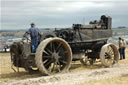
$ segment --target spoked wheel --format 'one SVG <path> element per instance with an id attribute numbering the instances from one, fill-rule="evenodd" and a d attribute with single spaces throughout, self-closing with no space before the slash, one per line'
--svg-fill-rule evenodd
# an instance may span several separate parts
<path id="1" fill-rule="evenodd" d="M 66 41 L 60 38 L 56 38 L 58 37 L 54 38 L 48 38 L 42 41 L 38 47 L 36 52 L 35 61 L 35 62 L 37 66 L 41 72 L 42 74 L 47 75 L 53 75 L 51 74 L 67 71 L 69 69 L 72 59 L 72 52 L 70 47 Z"/>
<path id="2" fill-rule="evenodd" d="M 113 44 L 108 44 L 104 45 L 101 49 L 100 56 L 101 61 L 103 65 L 109 67 L 117 63 L 118 63 L 119 57 L 119 53 L 117 47 Z"/>

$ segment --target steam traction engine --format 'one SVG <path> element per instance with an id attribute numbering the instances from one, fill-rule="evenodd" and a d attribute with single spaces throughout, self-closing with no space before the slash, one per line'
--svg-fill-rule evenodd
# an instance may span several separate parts
<path id="1" fill-rule="evenodd" d="M 42 74 L 46 75 L 50 75 L 55 73 L 67 71 L 68 70 L 70 66 L 72 61 L 79 60 L 80 60 L 82 64 L 87 64 L 87 62 L 91 64 L 93 64 L 94 63 L 96 59 L 101 59 L 102 64 L 105 66 L 109 67 L 118 62 L 119 58 L 119 53 L 115 45 L 110 43 L 108 45 L 107 42 L 108 38 L 112 36 L 111 23 L 112 20 L 110 16 L 107 16 L 103 15 L 99 21 L 95 20 L 90 22 L 89 25 L 77 24 L 73 24 L 72 28 L 59 29 L 51 30 L 47 32 L 43 32 L 42 36 L 41 36 L 39 44 L 37 50 L 36 48 L 36 53 L 31 53 L 31 43 L 22 41 L 13 43 L 11 46 L 11 58 L 13 65 L 17 67 L 21 67 L 30 72 L 33 72 L 39 70 Z"/>

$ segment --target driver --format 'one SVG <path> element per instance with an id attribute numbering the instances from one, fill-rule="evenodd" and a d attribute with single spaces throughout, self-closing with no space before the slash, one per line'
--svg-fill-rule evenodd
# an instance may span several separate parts
<path id="1" fill-rule="evenodd" d="M 31 25 L 31 29 L 30 27 L 29 30 L 24 34 L 24 38 L 25 37 L 29 34 L 31 38 L 32 46 L 32 53 L 35 53 L 36 51 L 37 45 L 38 47 L 39 36 L 41 35 L 39 29 L 35 27 L 35 24 L 33 23 L 29 24 Z"/>

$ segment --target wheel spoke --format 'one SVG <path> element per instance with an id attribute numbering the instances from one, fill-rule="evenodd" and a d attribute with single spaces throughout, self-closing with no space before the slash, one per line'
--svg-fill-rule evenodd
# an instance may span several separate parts
<path id="1" fill-rule="evenodd" d="M 59 49 L 60 49 L 62 44 L 60 42 L 57 48 L 56 47 L 56 51 L 57 53 Z"/>
<path id="2" fill-rule="evenodd" d="M 112 58 L 114 54 L 113 49 L 112 50 L 111 46 L 109 46 L 106 48 L 107 50 L 106 54 L 105 52 L 105 57 L 109 59 L 113 59 Z"/>
<path id="3" fill-rule="evenodd" d="M 56 42 L 53 42 L 53 52 L 56 52 Z"/>
<path id="4" fill-rule="evenodd" d="M 47 59 L 43 61 L 44 63 L 44 64 L 49 60 Z"/>
<path id="5" fill-rule="evenodd" d="M 67 62 L 63 60 L 60 60 L 62 63 L 67 64 Z"/>
<path id="6" fill-rule="evenodd" d="M 51 59 L 51 56 L 43 56 L 44 59 L 48 58 L 46 59 Z"/>
<path id="7" fill-rule="evenodd" d="M 112 55 L 108 54 L 107 53 L 105 57 L 107 57 L 105 59 L 106 63 L 110 65 L 111 64 L 112 64 L 114 59 L 113 59 Z"/>
<path id="8" fill-rule="evenodd" d="M 59 68 L 60 69 L 61 69 L 61 65 L 59 61 L 58 60 Z"/>
<path id="9" fill-rule="evenodd" d="M 44 65 L 47 69 L 49 67 L 52 62 L 53 61 L 49 59 L 45 64 L 44 62 Z"/>
<path id="10" fill-rule="evenodd" d="M 115 54 L 113 53 L 109 53 L 111 56 Z"/>
<path id="11" fill-rule="evenodd" d="M 109 47 L 108 52 L 110 55 L 114 55 L 114 53 L 112 47 L 108 46 Z"/>
<path id="12" fill-rule="evenodd" d="M 53 50 L 52 49 L 52 45 L 53 45 L 51 41 L 50 46 L 52 52 Z"/>
<path id="13" fill-rule="evenodd" d="M 44 49 L 44 53 L 48 55 L 51 55 L 46 51 Z"/>
<path id="14" fill-rule="evenodd" d="M 60 57 L 58 58 L 62 58 L 66 56 L 65 55 L 69 52 L 67 51 L 59 51 L 56 53 L 60 54 Z"/>
<path id="15" fill-rule="evenodd" d="M 110 55 L 112 60 L 114 56 L 114 54 L 113 49 L 111 48 L 108 53 L 109 53 L 109 57 Z"/>
<path id="16" fill-rule="evenodd" d="M 51 55 L 53 52 L 47 48 L 46 49 Z"/>
<path id="17" fill-rule="evenodd" d="M 53 62 L 53 67 L 51 68 L 51 72 L 53 72 L 55 68 L 55 64 Z"/>
<path id="18" fill-rule="evenodd" d="M 55 43 L 54 41 L 52 44 L 52 50 L 53 48 L 52 52 L 56 52 L 55 46 L 56 48 Z"/>
<path id="19" fill-rule="evenodd" d="M 109 52 L 112 56 L 113 53 L 113 50 L 111 50 L 113 49 L 109 50 L 108 54 Z"/>

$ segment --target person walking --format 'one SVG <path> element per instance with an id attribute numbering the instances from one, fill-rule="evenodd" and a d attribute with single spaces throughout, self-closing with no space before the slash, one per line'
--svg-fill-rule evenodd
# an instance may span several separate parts
<path id="1" fill-rule="evenodd" d="M 125 53 L 126 43 L 124 39 L 122 39 L 123 46 L 122 49 L 122 56 L 124 60 L 125 58 Z"/>
<path id="2" fill-rule="evenodd" d="M 122 55 L 123 51 L 123 43 L 121 37 L 118 38 L 119 47 L 120 59 L 121 61 L 123 58 L 123 53 Z"/>
<path id="3" fill-rule="evenodd" d="M 23 35 L 25 36 L 29 34 L 30 34 L 32 44 L 31 48 L 33 54 L 34 53 L 36 52 L 37 45 L 38 47 L 39 36 L 41 35 L 39 29 L 35 27 L 35 24 L 33 23 L 29 24 L 31 25 L 31 29 L 30 27 L 29 30 Z"/>

